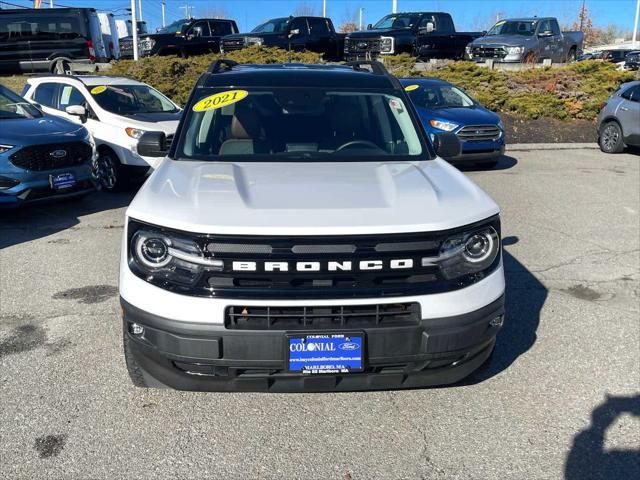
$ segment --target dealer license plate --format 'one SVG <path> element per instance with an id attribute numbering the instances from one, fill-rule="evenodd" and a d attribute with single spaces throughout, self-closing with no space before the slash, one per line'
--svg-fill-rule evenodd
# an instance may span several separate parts
<path id="1" fill-rule="evenodd" d="M 70 173 L 61 173 L 63 174 L 50 175 L 50 184 L 52 189 L 56 190 L 60 190 L 70 188 L 76 184 L 76 180 L 74 174 Z"/>
<path id="2" fill-rule="evenodd" d="M 327 334 L 316 334 L 292 335 L 288 336 L 288 365 L 290 371 L 306 374 L 340 374 L 363 371 L 364 333 L 329 333 Z"/>

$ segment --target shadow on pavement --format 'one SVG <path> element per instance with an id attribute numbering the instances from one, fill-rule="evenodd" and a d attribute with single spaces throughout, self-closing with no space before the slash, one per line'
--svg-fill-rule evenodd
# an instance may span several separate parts
<path id="1" fill-rule="evenodd" d="M 58 202 L 54 203 L 8 210 L 0 210 L 0 250 L 15 245 L 51 235 L 78 225 L 81 217 L 102 211 L 120 208 L 128 205 L 135 195 L 136 190 L 119 193 L 96 192 L 81 199 Z"/>
<path id="2" fill-rule="evenodd" d="M 503 258 L 506 286 L 505 323 L 498 335 L 496 347 L 492 356 L 488 362 L 469 377 L 463 380 L 459 385 L 473 385 L 488 379 L 510 367 L 516 360 L 533 346 L 537 338 L 536 332 L 540 321 L 540 315 L 548 294 L 547 288 L 521 263 L 507 251 L 503 249 Z M 503 238 L 503 246 L 515 245 L 519 240 L 516 236 Z"/>
<path id="3" fill-rule="evenodd" d="M 518 161 L 517 159 L 508 155 L 502 155 L 499 159 L 497 165 L 479 163 L 477 164 L 460 165 L 456 167 L 463 172 L 480 171 L 494 171 L 505 170 L 510 169 L 517 165 Z"/>
<path id="4" fill-rule="evenodd" d="M 605 402 L 595 408 L 592 413 L 590 426 L 576 435 L 565 465 L 565 478 L 569 480 L 624 479 L 640 479 L 640 447 L 626 450 L 604 450 L 605 434 L 619 416 L 626 413 L 640 419 L 640 394 L 633 396 L 608 396 Z"/>

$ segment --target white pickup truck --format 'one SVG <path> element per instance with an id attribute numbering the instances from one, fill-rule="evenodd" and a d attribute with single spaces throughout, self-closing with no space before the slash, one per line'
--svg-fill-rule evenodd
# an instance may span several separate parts
<path id="1" fill-rule="evenodd" d="M 168 156 L 148 179 L 127 210 L 120 268 L 120 284 L 125 356 L 130 377 L 137 386 L 167 386 L 183 390 L 328 391 L 405 388 L 458 382 L 489 360 L 504 319 L 504 282 L 498 205 L 472 181 L 437 155 L 454 156 L 461 150 L 457 137 L 447 132 L 436 136 L 432 146 L 402 85 L 377 62 L 357 62 L 345 65 L 242 65 L 227 60 L 215 62 L 196 84 Z M 137 149 L 144 155 L 159 154 L 165 134 L 148 132 L 142 136 Z"/>

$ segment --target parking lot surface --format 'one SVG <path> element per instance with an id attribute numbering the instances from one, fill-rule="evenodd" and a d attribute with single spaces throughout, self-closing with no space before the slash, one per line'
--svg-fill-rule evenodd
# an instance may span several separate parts
<path id="1" fill-rule="evenodd" d="M 640 157 L 629 154 L 607 156 L 596 150 L 516 151 L 503 158 L 495 171 L 472 170 L 465 172 L 496 199 L 502 208 L 507 284 L 507 323 L 498 338 L 498 348 L 490 366 L 456 387 L 418 390 L 331 394 L 217 394 L 135 389 L 129 382 L 122 357 L 120 312 L 117 291 L 118 260 L 125 208 L 134 194 L 99 194 L 79 202 L 0 213 L 0 478 L 254 478 L 357 479 L 390 478 L 533 479 L 640 478 L 640 322 Z"/>

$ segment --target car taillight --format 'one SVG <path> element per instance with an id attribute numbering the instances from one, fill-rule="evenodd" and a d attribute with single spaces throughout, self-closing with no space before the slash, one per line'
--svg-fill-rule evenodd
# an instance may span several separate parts
<path id="1" fill-rule="evenodd" d="M 96 60 L 95 51 L 92 40 L 87 40 L 86 42 L 89 52 L 89 59 L 93 62 L 97 61 Z"/>

